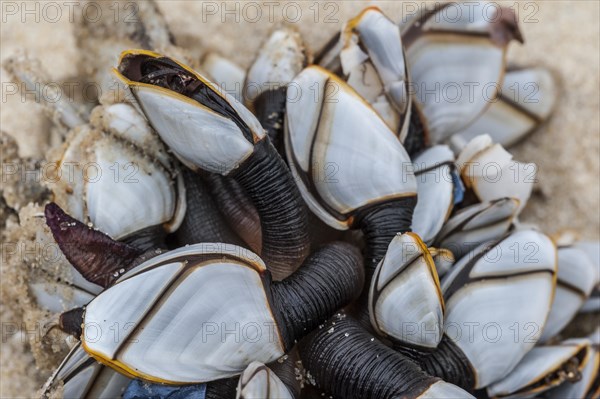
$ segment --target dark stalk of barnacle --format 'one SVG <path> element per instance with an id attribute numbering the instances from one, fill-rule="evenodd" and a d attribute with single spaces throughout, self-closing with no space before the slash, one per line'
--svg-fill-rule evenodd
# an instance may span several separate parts
<path id="1" fill-rule="evenodd" d="M 287 88 L 284 86 L 272 90 L 268 90 L 260 94 L 253 103 L 255 115 L 265 129 L 276 150 L 283 155 L 283 132 L 286 97 Z"/>
<path id="2" fill-rule="evenodd" d="M 300 376 L 302 365 L 297 351 L 295 348 L 280 359 L 267 365 L 287 387 L 294 398 L 299 398 L 301 393 L 301 380 Z"/>
<path id="3" fill-rule="evenodd" d="M 475 372 L 465 355 L 448 336 L 444 335 L 441 340 L 438 346 L 434 351 L 426 352 L 410 348 L 405 345 L 394 345 L 394 348 L 403 354 L 412 359 L 427 373 L 459 386 L 465 389 L 472 389 L 475 385 Z"/>
<path id="4" fill-rule="evenodd" d="M 364 210 L 357 215 L 357 222 L 364 235 L 366 244 L 366 263 L 367 273 L 373 273 L 378 264 L 385 255 L 389 245 L 393 238 L 399 233 L 403 233 L 411 231 L 412 216 L 417 200 L 416 196 L 410 196 L 390 202 L 378 205 Z"/>
<path id="5" fill-rule="evenodd" d="M 364 278 L 360 265 L 361 257 L 357 249 L 352 245 L 340 242 L 336 242 L 324 246 L 309 256 L 303 264 L 293 275 L 282 281 L 273 284 L 272 291 L 275 306 L 282 319 L 281 325 L 284 331 L 284 341 L 288 343 L 288 348 L 292 347 L 294 342 L 314 329 L 336 311 L 356 298 L 362 287 Z"/>
<path id="6" fill-rule="evenodd" d="M 260 218 L 256 209 L 248 195 L 236 180 L 230 177 L 224 176 L 214 173 L 205 173 L 203 177 L 208 187 L 216 205 L 231 228 L 235 228 L 235 233 L 257 254 L 261 254 L 262 244 L 262 235 Z"/>
<path id="7" fill-rule="evenodd" d="M 246 246 L 240 238 L 232 231 L 230 226 L 224 219 L 218 208 L 207 184 L 201 176 L 187 168 L 183 168 L 182 172 L 186 190 L 186 198 L 187 202 L 186 213 L 179 228 L 174 234 L 175 247 L 202 242 L 218 242 L 229 243 L 241 246 Z"/>
<path id="8" fill-rule="evenodd" d="M 307 217 L 306 209 L 301 199 L 287 167 L 267 138 L 255 144 L 253 156 L 249 158 L 235 171 L 231 175 L 243 187 L 250 198 L 256 206 L 260 216 L 262 237 L 262 246 L 261 255 L 269 266 L 275 280 L 283 279 L 288 272 L 287 269 L 305 257 L 309 248 Z"/>
<path id="9" fill-rule="evenodd" d="M 238 377 L 233 377 L 231 378 L 223 379 L 210 382 L 206 384 L 206 390 L 204 399 L 220 399 L 235 398 L 236 391 L 238 383 Z"/>
<path id="10" fill-rule="evenodd" d="M 120 77 L 130 88 L 145 115 L 158 133 L 176 155 L 188 166 L 234 178 L 242 187 L 255 205 L 260 217 L 263 243 L 261 254 L 276 280 L 283 279 L 296 269 L 309 250 L 309 243 L 306 210 L 289 171 L 254 116 L 239 103 L 189 68 L 170 59 L 156 54 L 142 51 L 138 52 L 126 52 L 122 57 L 119 68 Z"/>
<path id="11" fill-rule="evenodd" d="M 342 313 L 329 320 L 324 326 L 313 332 L 301 341 L 299 345 L 300 354 L 306 371 L 306 379 L 308 383 L 315 386 L 336 398 L 359 399 L 416 398 L 423 395 L 429 398 L 470 397 L 467 393 L 424 372 L 411 360 L 387 346 L 362 328 L 360 323 Z"/>
<path id="12" fill-rule="evenodd" d="M 426 120 L 416 101 L 413 100 L 407 135 L 403 143 L 405 149 L 412 159 L 414 157 L 424 150 L 425 150 L 429 143 Z"/>

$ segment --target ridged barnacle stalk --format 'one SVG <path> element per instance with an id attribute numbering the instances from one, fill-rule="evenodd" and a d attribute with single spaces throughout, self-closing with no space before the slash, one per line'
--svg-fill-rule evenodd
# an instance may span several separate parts
<path id="1" fill-rule="evenodd" d="M 328 394 L 336 398 L 356 399 L 429 398 L 471 398 L 472 396 L 458 387 L 426 374 L 419 367 L 406 357 L 390 348 L 369 333 L 356 321 L 342 313 L 335 316 L 300 342 L 299 350 L 306 372 L 306 382 L 317 387 L 324 392 L 324 396 Z"/>
<path id="2" fill-rule="evenodd" d="M 249 245 L 242 238 L 238 228 L 234 231 L 232 226 L 240 226 L 229 222 L 220 210 L 219 201 L 223 201 L 222 197 L 213 197 L 213 190 L 204 177 L 183 166 L 181 172 L 186 190 L 186 212 L 180 226 L 174 234 L 173 239 L 175 246 L 179 246 L 204 242 L 221 242 L 244 246 Z M 237 201 L 230 201 L 236 206 L 244 210 Z M 257 243 L 260 244 L 260 233 Z"/>
<path id="3" fill-rule="evenodd" d="M 208 243 L 191 245 L 148 258 L 123 243 L 113 241 L 107 236 L 76 221 L 54 205 L 47 207 L 47 222 L 65 255 L 84 276 L 93 279 L 107 287 L 83 309 L 75 309 L 61 315 L 61 328 L 81 338 L 83 349 L 102 363 L 126 375 L 160 383 L 181 384 L 208 382 L 237 375 L 253 360 L 270 363 L 288 352 L 298 340 L 359 295 L 363 285 L 362 259 L 358 250 L 350 244 L 338 242 L 326 245 L 307 257 L 301 268 L 282 282 L 273 282 L 261 258 L 247 249 L 224 243 Z M 116 327 L 119 339 L 107 333 Z"/>
<path id="4" fill-rule="evenodd" d="M 399 27 L 387 17 L 375 5 L 367 8 L 346 23 L 339 33 L 330 40 L 315 58 L 317 64 L 344 78 L 349 85 L 370 104 L 403 143 L 407 135 L 411 113 L 412 102 L 409 92 L 409 77 Z"/>
<path id="5" fill-rule="evenodd" d="M 298 75 L 288 90 L 286 116 L 285 147 L 288 163 L 303 197 L 311 210 L 322 220 L 334 228 L 341 230 L 360 228 L 365 235 L 367 246 L 366 264 L 370 274 L 385 254 L 388 246 L 395 235 L 410 230 L 417 189 L 411 161 L 401 143 L 385 123 L 363 98 L 339 78 L 319 66 L 309 66 Z"/>
<path id="6" fill-rule="evenodd" d="M 259 217 L 255 207 L 242 188 L 234 179 L 216 174 L 207 174 L 203 177 L 217 206 L 230 226 L 235 226 L 235 232 L 255 253 L 261 253 L 262 235 Z M 246 71 L 230 60 L 212 51 L 203 57 L 201 69 L 211 81 L 232 95 L 239 102 L 243 102 L 243 96 Z M 192 224 L 196 225 L 201 218 L 191 217 Z M 205 242 L 208 240 L 201 240 L 196 242 Z"/>
<path id="7" fill-rule="evenodd" d="M 114 105 L 96 107 L 91 115 L 89 124 L 75 128 L 66 141 L 57 164 L 57 176 L 49 176 L 48 183 L 55 201 L 77 219 L 86 223 L 90 223 L 116 240 L 123 240 L 144 249 L 159 247 L 165 234 L 175 231 L 179 226 L 185 213 L 185 189 L 179 170 L 161 142 L 141 115 L 131 105 L 119 103 Z"/>
<path id="8" fill-rule="evenodd" d="M 446 307 L 444 318 L 444 337 L 436 350 L 427 355 L 421 354 L 414 357 L 425 371 L 469 390 L 484 388 L 506 376 L 533 347 L 538 340 L 549 312 L 556 284 L 556 248 L 548 237 L 534 230 L 518 230 L 494 243 L 482 245 L 461 258 L 442 280 L 441 285 Z"/>
<path id="9" fill-rule="evenodd" d="M 276 279 L 282 279 L 295 270 L 309 251 L 308 231 L 305 208 L 288 169 L 277 153 L 257 119 L 241 104 L 199 74 L 179 62 L 152 52 L 137 50 L 123 52 L 116 75 L 130 88 L 134 100 L 150 123 L 173 152 L 181 161 L 193 170 L 201 170 L 234 178 L 244 189 L 255 205 L 260 217 L 263 242 L 261 254 Z"/>
<path id="10" fill-rule="evenodd" d="M 488 387 L 487 392 L 490 397 L 499 398 L 523 398 L 541 394 L 559 385 L 576 383 L 582 379 L 582 372 L 589 362 L 593 362 L 589 339 L 569 339 L 557 344 L 549 345 L 542 345 L 534 347 L 507 376 Z"/>
<path id="11" fill-rule="evenodd" d="M 248 71 L 244 84 L 245 104 L 252 110 L 266 131 L 275 148 L 283 155 L 283 136 L 287 86 L 306 66 L 308 62 L 306 50 L 300 34 L 291 27 L 285 26 L 273 31 L 259 50 L 258 54 Z"/>

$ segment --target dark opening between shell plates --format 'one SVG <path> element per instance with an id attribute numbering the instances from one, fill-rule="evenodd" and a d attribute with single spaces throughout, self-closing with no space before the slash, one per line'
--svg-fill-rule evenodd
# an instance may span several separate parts
<path id="1" fill-rule="evenodd" d="M 177 63 L 166 57 L 155 57 L 145 54 L 127 54 L 122 60 L 119 66 L 119 72 L 132 81 L 161 87 L 175 92 L 194 100 L 218 114 L 232 120 L 239 128 L 247 139 L 252 142 L 254 138 L 250 129 L 224 97 L 205 82 Z"/>

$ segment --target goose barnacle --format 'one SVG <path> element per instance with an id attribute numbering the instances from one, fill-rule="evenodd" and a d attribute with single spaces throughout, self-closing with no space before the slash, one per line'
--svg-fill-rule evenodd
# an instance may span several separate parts
<path id="1" fill-rule="evenodd" d="M 548 237 L 534 230 L 518 230 L 492 244 L 484 244 L 462 257 L 442 279 L 441 286 L 445 302 L 444 327 L 444 336 L 436 350 L 428 354 L 420 353 L 414 357 L 425 371 L 468 390 L 484 388 L 506 376 L 533 347 L 538 340 L 550 309 L 556 283 L 556 248 Z"/>
<path id="2" fill-rule="evenodd" d="M 67 256 L 78 261 L 81 267 L 96 266 L 83 274 L 112 285 L 87 304 L 84 311 L 71 311 L 61 316 L 61 321 L 75 319 L 61 325 L 76 326 L 68 331 L 80 336 L 83 347 L 92 357 L 126 375 L 160 383 L 181 384 L 206 382 L 238 375 L 251 361 L 271 362 L 290 350 L 295 342 L 359 295 L 363 283 L 361 255 L 352 245 L 340 242 L 328 244 L 311 254 L 294 274 L 280 282 L 272 282 L 264 263 L 257 255 L 246 249 L 223 243 L 195 244 L 157 255 L 147 260 L 143 258 L 130 261 L 138 265 L 115 274 L 115 268 L 123 268 L 123 257 L 132 257 L 126 244 L 115 242 L 99 232 L 87 229 L 79 223 L 63 223 L 72 220 L 51 205 L 48 222 L 60 245 L 70 251 Z M 63 246 L 61 242 L 76 242 L 81 235 L 93 236 L 100 243 L 94 248 L 71 248 Z M 79 260 L 71 255 L 97 249 L 96 256 Z M 105 333 L 117 325 L 118 340 Z M 111 252 L 101 251 L 107 247 L 115 249 Z"/>
<path id="3" fill-rule="evenodd" d="M 366 265 L 372 271 L 384 255 L 391 240 L 398 233 L 409 231 L 416 199 L 417 187 L 410 159 L 399 140 L 379 116 L 355 91 L 339 78 L 319 66 L 309 66 L 298 75 L 288 89 L 286 116 L 285 145 L 288 163 L 304 199 L 312 211 L 322 220 L 336 229 L 360 228 L 366 236 L 367 254 Z"/>
<path id="4" fill-rule="evenodd" d="M 455 199 L 454 170 L 454 157 L 447 145 L 438 145 L 429 148 L 413 159 L 415 177 L 417 182 L 417 203 L 414 210 L 411 229 L 420 236 L 425 243 L 431 244 L 449 216 L 453 208 Z"/>
<path id="5" fill-rule="evenodd" d="M 437 346 L 442 336 L 444 304 L 435 265 L 428 249 L 419 236 L 413 233 L 405 233 L 394 238 L 390 244 L 387 252 L 375 271 L 369 290 L 369 314 L 372 327 L 379 335 L 390 338 L 400 344 L 417 347 L 433 349 Z"/>
<path id="6" fill-rule="evenodd" d="M 436 145 L 468 126 L 486 110 L 503 81 L 505 69 L 505 56 L 509 42 L 514 39 L 523 42 L 514 10 L 486 2 L 468 3 L 439 3 L 433 9 L 417 13 L 415 17 L 402 27 L 402 38 L 406 51 L 406 57 L 414 93 L 414 99 L 424 114 L 431 142 Z M 447 13 L 456 13 L 456 17 L 447 17 Z"/>
<path id="7" fill-rule="evenodd" d="M 288 169 L 273 147 L 258 120 L 240 103 L 190 68 L 176 61 L 158 54 L 141 50 L 133 50 L 122 53 L 116 76 L 128 86 L 133 96 L 132 100 L 139 106 L 150 123 L 176 156 L 187 166 L 194 170 L 202 170 L 234 178 L 244 189 L 255 205 L 260 217 L 262 236 L 262 255 L 277 280 L 283 278 L 295 270 L 309 251 L 309 243 L 305 208 Z"/>
<path id="8" fill-rule="evenodd" d="M 379 8 L 373 6 L 365 9 L 358 15 L 347 22 L 338 34 L 329 41 L 316 57 L 317 64 L 343 77 L 350 86 L 372 106 L 403 143 L 407 137 L 412 105 L 412 101 L 409 92 L 409 78 L 401 36 L 399 27 L 387 17 L 383 13 Z"/>

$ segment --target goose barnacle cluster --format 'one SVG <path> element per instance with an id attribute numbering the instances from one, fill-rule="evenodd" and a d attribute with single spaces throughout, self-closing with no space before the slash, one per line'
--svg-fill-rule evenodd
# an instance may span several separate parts
<path id="1" fill-rule="evenodd" d="M 176 45 L 154 1 L 143 2 L 139 21 L 118 23 L 112 30 L 106 20 L 93 38 L 78 44 L 83 50 L 106 44 L 88 76 L 104 85 L 114 77 L 119 83 L 115 98 L 100 97 L 94 108 L 46 101 L 44 107 L 55 116 L 58 146 L 47 155 L 67 177 L 51 182 L 40 235 L 57 243 L 68 264 L 60 264 L 73 278 L 44 277 L 28 281 L 30 291 L 40 307 L 52 314 L 51 330 L 74 336 L 76 342 L 44 387 L 44 396 L 145 398 L 306 398 L 323 396 L 347 399 L 509 397 L 598 397 L 598 334 L 574 338 L 562 334 L 582 308 L 596 306 L 588 300 L 599 284 L 598 243 L 582 242 L 568 233 L 549 235 L 518 220 L 535 184 L 536 165 L 515 160 L 507 148 L 541 125 L 551 114 L 558 92 L 553 76 L 543 67 L 506 68 L 508 43 L 523 41 L 514 11 L 496 6 L 494 19 L 482 13 L 485 3 L 455 5 L 473 18 L 444 19 L 446 5 L 437 5 L 402 25 L 370 6 L 344 24 L 314 57 L 297 29 L 280 25 L 270 33 L 247 71 L 222 54 L 208 53 L 200 63 Z M 474 79 L 501 87 L 534 82 L 540 86 L 535 104 L 494 91 L 492 103 L 479 94 L 468 101 L 432 101 L 420 90 L 430 84 L 466 83 Z M 29 67 L 27 59 L 12 59 L 6 69 L 30 88 L 45 78 Z M 134 185 L 105 174 L 92 182 L 84 173 L 88 163 L 124 174 L 130 166 L 136 171 Z M 117 56 L 116 48 L 123 50 L 110 74 L 106 59 Z M 80 21 L 81 29 L 91 32 L 96 28 Z M 220 85 L 236 88 L 228 94 Z M 65 174 L 73 164 L 77 173 Z"/>

